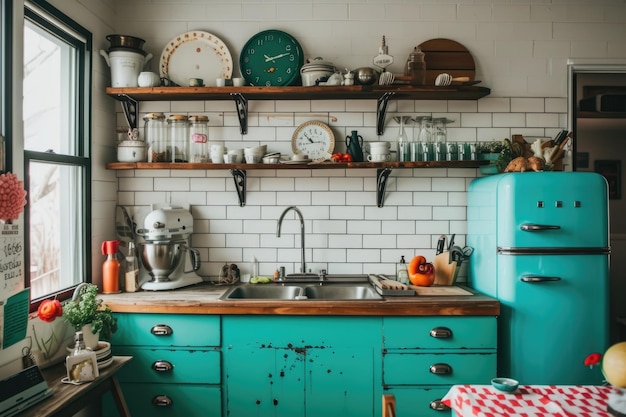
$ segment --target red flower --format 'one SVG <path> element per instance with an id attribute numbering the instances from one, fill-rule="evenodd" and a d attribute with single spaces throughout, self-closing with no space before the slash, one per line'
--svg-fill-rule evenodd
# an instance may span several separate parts
<path id="1" fill-rule="evenodd" d="M 56 300 L 43 300 L 38 309 L 37 315 L 42 321 L 49 322 L 53 322 L 57 317 L 61 317 L 63 313 L 62 307 L 59 301 L 55 299 Z"/>
<path id="2" fill-rule="evenodd" d="M 585 366 L 589 366 L 591 369 L 594 366 L 599 364 L 603 356 L 599 353 L 593 353 L 589 355 L 585 358 L 584 364 Z"/>

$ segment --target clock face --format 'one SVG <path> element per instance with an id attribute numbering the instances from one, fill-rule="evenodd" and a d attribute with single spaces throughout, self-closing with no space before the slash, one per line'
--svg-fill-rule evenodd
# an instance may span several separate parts
<path id="1" fill-rule="evenodd" d="M 302 49 L 297 40 L 286 32 L 275 30 L 266 30 L 258 33 L 248 40 L 240 53 L 240 71 L 248 84 L 256 86 L 289 86 L 298 78 L 300 69 L 305 61 Z"/>
<path id="2" fill-rule="evenodd" d="M 301 124 L 295 131 L 292 138 L 292 149 L 294 153 L 300 152 L 307 155 L 312 160 L 329 158 L 335 146 L 335 141 L 333 131 L 325 124 L 318 121 L 311 121 Z"/>

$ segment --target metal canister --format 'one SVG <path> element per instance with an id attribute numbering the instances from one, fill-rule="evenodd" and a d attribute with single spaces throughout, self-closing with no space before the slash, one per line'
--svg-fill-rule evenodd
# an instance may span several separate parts
<path id="1" fill-rule="evenodd" d="M 169 144 L 167 148 L 167 153 L 166 160 L 169 162 L 188 162 L 189 136 L 189 118 L 185 115 L 175 114 L 168 117 L 168 140 Z"/>
<path id="2" fill-rule="evenodd" d="M 166 137 L 166 132 L 165 115 L 162 113 L 149 113 L 144 116 L 144 130 L 143 135 L 148 148 L 148 162 L 166 162 L 166 157 L 167 144 Z"/>
<path id="3" fill-rule="evenodd" d="M 189 159 L 190 162 L 209 162 L 210 158 L 210 155 L 208 139 L 208 122 L 209 120 L 207 116 L 198 115 L 189 117 L 190 126 Z"/>

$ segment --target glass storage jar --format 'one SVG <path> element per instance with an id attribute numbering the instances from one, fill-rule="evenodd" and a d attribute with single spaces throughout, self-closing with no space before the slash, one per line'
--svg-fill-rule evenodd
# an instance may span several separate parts
<path id="1" fill-rule="evenodd" d="M 167 145 L 166 138 L 166 132 L 165 115 L 162 113 L 149 113 L 144 116 L 144 138 L 148 148 L 148 162 L 165 162 Z"/>
<path id="2" fill-rule="evenodd" d="M 167 150 L 167 162 L 188 162 L 189 134 L 189 118 L 185 115 L 175 114 L 168 117 L 168 130 L 169 144 Z"/>
<path id="3" fill-rule="evenodd" d="M 208 139 L 208 122 L 209 120 L 207 116 L 198 115 L 189 117 L 190 126 L 189 159 L 190 162 L 209 162 L 210 158 L 210 155 Z"/>

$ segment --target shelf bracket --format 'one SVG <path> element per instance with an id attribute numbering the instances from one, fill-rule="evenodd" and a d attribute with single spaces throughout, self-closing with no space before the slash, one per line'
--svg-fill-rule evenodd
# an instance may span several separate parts
<path id="1" fill-rule="evenodd" d="M 385 168 L 377 169 L 377 207 L 384 207 L 384 202 L 386 186 L 387 181 L 388 177 L 392 171 L 392 168 Z"/>
<path id="2" fill-rule="evenodd" d="M 380 137 L 384 132 L 384 125 L 388 103 L 388 102 L 396 92 L 385 92 L 382 96 L 377 99 L 377 133 Z"/>
<path id="3" fill-rule="evenodd" d="M 246 202 L 246 183 L 247 181 L 246 170 L 238 169 L 229 169 L 230 172 L 233 177 L 234 182 L 238 197 L 240 207 L 245 206 Z"/>
<path id="4" fill-rule="evenodd" d="M 242 135 L 247 134 L 248 128 L 248 102 L 246 98 L 240 93 L 231 93 L 231 97 L 235 100 L 236 108 L 240 125 L 240 131 Z"/>
<path id="5" fill-rule="evenodd" d="M 137 124 L 139 109 L 138 101 L 131 97 L 125 94 L 121 94 L 117 96 L 120 100 L 125 117 L 129 125 L 129 129 L 134 129 L 138 127 Z"/>

